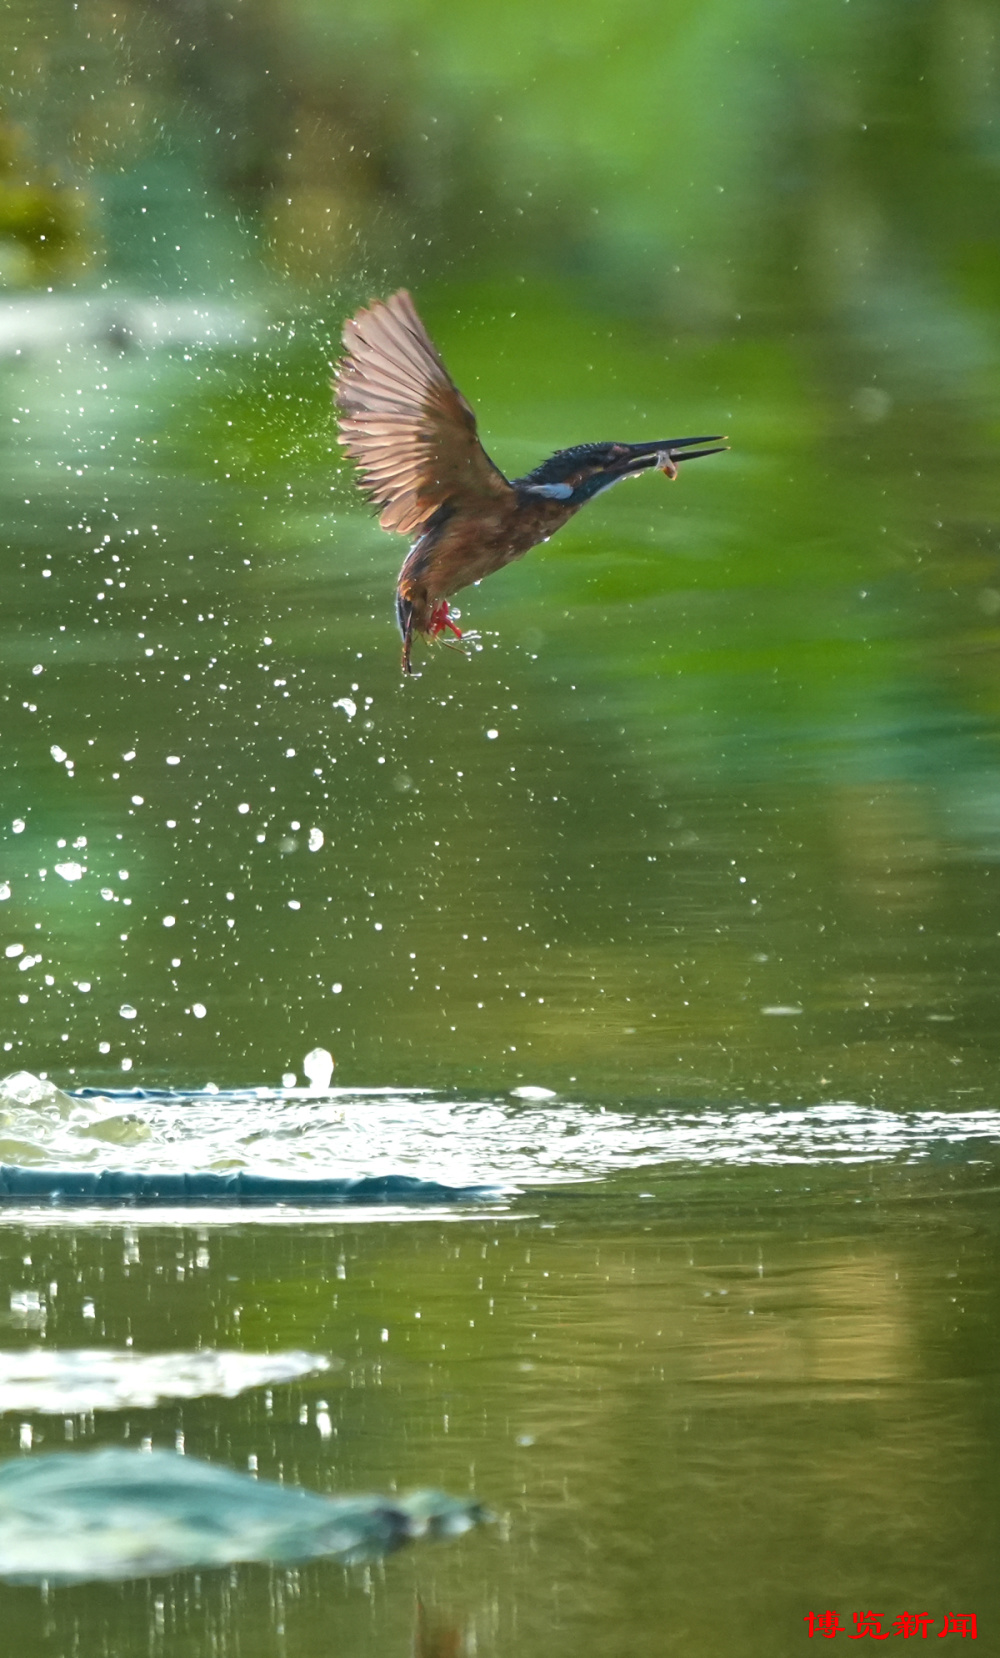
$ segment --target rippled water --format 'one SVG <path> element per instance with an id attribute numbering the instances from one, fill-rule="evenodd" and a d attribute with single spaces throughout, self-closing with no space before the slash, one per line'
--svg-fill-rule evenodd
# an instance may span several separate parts
<path id="1" fill-rule="evenodd" d="M 987 1431 L 998 1351 L 1000 1113 L 986 1109 L 893 1111 L 834 1100 L 809 1107 L 587 1102 L 524 1083 L 518 1097 L 458 1098 L 426 1090 L 62 1091 L 24 1075 L 7 1080 L 5 1126 L 35 1167 L 233 1168 L 282 1174 L 421 1172 L 431 1178 L 495 1180 L 507 1193 L 488 1205 L 332 1214 L 294 1204 L 250 1216 L 237 1207 L 172 1211 L 5 1206 L 0 1234 L 0 1454 L 29 1460 L 59 1448 L 124 1447 L 141 1462 L 146 1447 L 337 1497 L 434 1485 L 487 1502 L 499 1524 L 369 1569 L 320 1560 L 291 1568 L 264 1564 L 40 1590 L 7 1582 L 4 1602 L 16 1650 L 51 1658 L 83 1624 L 89 1649 L 322 1655 L 332 1636 L 356 1653 L 477 1651 L 488 1654 L 613 1650 L 624 1627 L 631 1653 L 660 1658 L 666 1626 L 695 1631 L 702 1648 L 761 1655 L 800 1649 L 805 1611 L 838 1607 L 846 1635 L 863 1609 L 926 1611 L 942 1629 L 946 1614 L 974 1611 L 985 1633 L 1000 1612 L 994 1577 L 996 1451 Z M 142 1571 L 142 1541 L 80 1532 L 73 1503 L 59 1513 L 67 1556 L 90 1578 Z M 198 1556 L 201 1520 L 172 1518 L 182 1487 L 151 1509 L 136 1517 L 154 1573 Z M 252 1554 L 255 1520 L 234 1506 L 221 1517 L 208 1553 Z M 15 1516 L 6 1529 L 28 1576 L 39 1568 Z"/>
<path id="2" fill-rule="evenodd" d="M 743 1166 L 994 1158 L 1000 1149 L 1000 1110 L 894 1112 L 837 1100 L 791 1111 L 775 1103 L 765 1107 L 595 1106 L 529 1087 L 520 1092 L 547 1099 L 457 1099 L 426 1091 L 370 1090 L 98 1091 L 72 1097 L 32 1078 L 0 1082 L 0 1161 L 54 1167 L 91 1167 L 187 1173 L 238 1170 L 286 1178 L 357 1177 L 403 1173 L 453 1186 L 539 1186 L 601 1179 L 615 1171 L 678 1164 Z M 40 1095 L 36 1103 L 22 1104 L 17 1095 Z"/>
<path id="3" fill-rule="evenodd" d="M 355 1562 L 377 1560 L 414 1538 L 459 1536 L 487 1517 L 477 1506 L 428 1491 L 394 1499 L 382 1497 L 326 1498 L 270 1481 L 263 1481 L 165 1451 L 108 1450 L 4 1464 L 0 1469 L 0 1574 L 10 1582 L 62 1584 L 156 1576 L 192 1566 L 209 1568 L 262 1559 L 288 1564 L 323 1557 Z"/>
<path id="4" fill-rule="evenodd" d="M 229 1653 L 327 1652 L 331 1637 L 359 1653 L 409 1652 L 418 1598 L 483 1653 L 612 1650 L 624 1626 L 636 1653 L 661 1654 L 665 1624 L 696 1630 L 710 1650 L 797 1651 L 805 1610 L 838 1607 L 849 1630 L 853 1610 L 976 1611 L 982 1633 L 997 1615 L 995 1455 L 988 1429 L 997 1363 L 997 1166 L 988 1135 L 969 1148 L 928 1124 L 919 1141 L 883 1141 L 862 1161 L 859 1112 L 826 1155 L 782 1164 L 770 1136 L 717 1128 L 710 1161 L 657 1162 L 636 1144 L 625 1168 L 573 1154 L 566 1179 L 545 1178 L 498 1210 L 414 1215 L 406 1226 L 376 1214 L 301 1216 L 275 1227 L 240 1217 L 92 1215 L 82 1228 L 42 1212 L 4 1213 L 0 1307 L 9 1306 L 3 1345 L 30 1377 L 39 1343 L 51 1362 L 0 1419 L 0 1453 L 30 1459 L 56 1449 L 148 1445 L 321 1492 L 403 1491 L 430 1484 L 487 1502 L 499 1526 L 391 1561 L 377 1575 L 320 1561 L 290 1571 L 259 1565 L 135 1584 L 3 1590 L 10 1638 L 23 1653 L 60 1653 L 83 1620 L 91 1650 L 180 1650 Z M 200 1350 L 241 1351 L 248 1388 L 228 1398 L 190 1368 Z M 279 1364 L 292 1348 L 333 1360 L 329 1370 L 253 1382 L 254 1354 Z M 156 1359 L 158 1405 L 130 1395 L 124 1353 Z M 51 1410 L 52 1360 L 60 1354 L 66 1409 Z M 541 1113 L 530 1104 L 522 1156 L 539 1145 Z M 802 1158 L 801 1120 L 792 1126 L 792 1156 Z M 732 1162 L 718 1155 L 726 1130 L 735 1140 Z"/>

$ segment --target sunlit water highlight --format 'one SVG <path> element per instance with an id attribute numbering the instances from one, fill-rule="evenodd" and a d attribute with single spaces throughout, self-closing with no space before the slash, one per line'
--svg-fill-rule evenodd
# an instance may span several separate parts
<path id="1" fill-rule="evenodd" d="M 338 1364 L 325 1356 L 293 1351 L 269 1354 L 209 1350 L 150 1354 L 110 1349 L 39 1349 L 0 1351 L 0 1412 L 35 1412 L 65 1417 L 99 1410 L 148 1409 L 166 1401 L 207 1397 L 233 1398 L 250 1389 L 329 1371 Z"/>
<path id="2" fill-rule="evenodd" d="M 846 1101 L 827 1101 L 797 1110 L 779 1106 L 611 1106 L 557 1098 L 523 1098 L 548 1091 L 524 1089 L 520 1098 L 461 1099 L 421 1090 L 255 1089 L 231 1091 L 92 1091 L 69 1095 L 22 1072 L 0 1085 L 0 1161 L 12 1164 L 157 1172 L 238 1171 L 294 1179 L 404 1174 L 459 1187 L 481 1182 L 500 1190 L 599 1180 L 617 1171 L 671 1163 L 740 1166 L 991 1158 L 1000 1143 L 1000 1110 L 891 1112 Z"/>

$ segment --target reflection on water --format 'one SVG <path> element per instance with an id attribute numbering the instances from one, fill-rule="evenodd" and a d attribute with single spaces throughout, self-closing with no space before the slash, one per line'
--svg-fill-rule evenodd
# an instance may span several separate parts
<path id="1" fill-rule="evenodd" d="M 703 1651 L 792 1651 L 809 1606 L 892 1610 L 976 1610 L 984 1629 L 995 1615 L 995 1460 L 987 1425 L 996 1361 L 996 1164 L 927 1163 L 693 1168 L 612 1176 L 599 1191 L 550 1189 L 510 1216 L 363 1225 L 327 1218 L 287 1227 L 99 1226 L 82 1231 L 7 1222 L 0 1294 L 32 1290 L 47 1300 L 47 1350 L 102 1346 L 164 1356 L 209 1347 L 279 1355 L 294 1346 L 339 1355 L 341 1370 L 262 1384 L 229 1400 L 202 1395 L 60 1418 L 26 1410 L 0 1419 L 0 1453 L 33 1461 L 54 1449 L 141 1445 L 171 1453 L 180 1433 L 187 1456 L 319 1492 L 402 1491 L 431 1485 L 486 1501 L 500 1523 L 439 1550 L 401 1555 L 370 1577 L 319 1560 L 290 1574 L 258 1565 L 124 1589 L 109 1585 L 54 1590 L 44 1608 L 30 1587 L 4 1592 L 10 1639 L 20 1653 L 60 1652 L 82 1619 L 91 1642 L 144 1651 L 160 1618 L 169 1648 L 203 1653 L 207 1623 L 217 1652 L 326 1654 L 332 1639 L 360 1654 L 410 1651 L 415 1598 L 439 1608 L 479 1653 L 628 1650 L 662 1654 L 664 1626 L 697 1630 Z M 4 1340 L 10 1351 L 39 1341 L 9 1325 Z"/>
<path id="2" fill-rule="evenodd" d="M 107 1349 L 34 1350 L 0 1352 L 0 1411 L 70 1416 L 131 1407 L 149 1408 L 171 1399 L 198 1398 L 208 1395 L 232 1398 L 250 1388 L 328 1371 L 336 1362 L 324 1356 L 295 1352 L 262 1354 L 206 1349 L 197 1352 L 144 1354 Z M 21 1312 L 27 1291 L 14 1291 L 11 1295 L 11 1313 Z M 44 1307 L 40 1296 L 35 1296 L 38 1307 Z"/>
<path id="3" fill-rule="evenodd" d="M 189 1567 L 216 1567 L 247 1560 L 294 1562 L 325 1556 L 354 1561 L 375 1560 L 413 1538 L 458 1536 L 486 1517 L 476 1504 L 454 1500 L 435 1492 L 419 1492 L 395 1499 L 362 1496 L 329 1498 L 225 1470 L 175 1453 L 107 1448 L 96 1452 L 38 1457 L 0 1464 L 0 1576 L 12 1582 L 72 1583 L 159 1575 Z"/>
<path id="4" fill-rule="evenodd" d="M 429 1609 L 418 1599 L 416 1610 L 413 1650 L 413 1658 L 459 1658 L 464 1649 L 461 1630 L 453 1621 L 453 1614 L 437 1609 Z"/>

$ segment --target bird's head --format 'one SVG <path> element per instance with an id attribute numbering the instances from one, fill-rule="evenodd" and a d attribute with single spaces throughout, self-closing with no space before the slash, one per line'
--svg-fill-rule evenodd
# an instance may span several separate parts
<path id="1" fill-rule="evenodd" d="M 675 479 L 679 462 L 718 452 L 726 446 L 718 436 L 665 440 L 642 444 L 604 443 L 586 444 L 558 452 L 515 483 L 521 490 L 579 507 L 605 489 L 624 479 L 655 468 Z M 711 448 L 696 447 L 707 444 L 719 446 Z"/>

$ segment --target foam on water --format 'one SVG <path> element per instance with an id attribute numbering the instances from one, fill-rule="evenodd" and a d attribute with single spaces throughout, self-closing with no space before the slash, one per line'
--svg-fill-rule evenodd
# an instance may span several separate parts
<path id="1" fill-rule="evenodd" d="M 0 1351 L 0 1412 L 32 1412 L 62 1416 L 105 1410 L 151 1408 L 165 1401 L 213 1396 L 231 1398 L 256 1386 L 281 1383 L 340 1366 L 341 1361 L 294 1350 L 270 1354 L 203 1349 L 197 1351 L 144 1354 L 131 1350 L 38 1348 L 32 1350 Z"/>
<path id="2" fill-rule="evenodd" d="M 647 1108 L 600 1106 L 521 1089 L 518 1097 L 458 1099 L 423 1090 L 310 1088 L 175 1091 L 85 1090 L 72 1096 L 23 1071 L 0 1083 L 0 1162 L 28 1166 L 110 1168 L 142 1172 L 245 1171 L 267 1176 L 307 1178 L 407 1174 L 460 1187 L 479 1182 L 536 1186 L 598 1178 L 620 1170 L 667 1163 L 769 1165 L 991 1157 L 1000 1146 L 1000 1110 L 898 1112 L 837 1100 L 805 1107 L 656 1105 Z M 326 1056 L 313 1055 L 315 1076 L 325 1069 Z"/>

